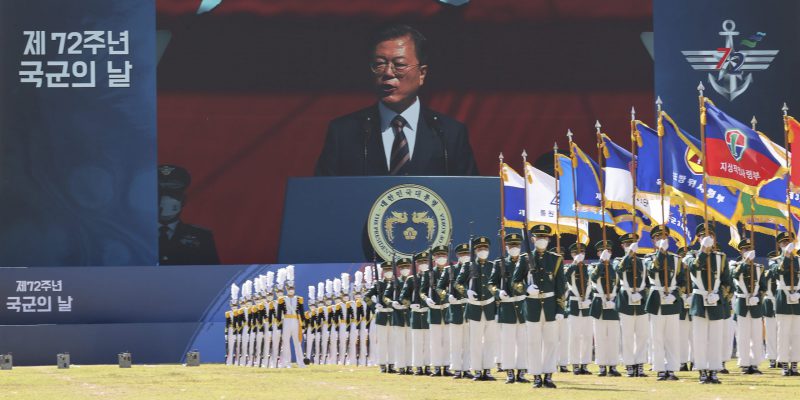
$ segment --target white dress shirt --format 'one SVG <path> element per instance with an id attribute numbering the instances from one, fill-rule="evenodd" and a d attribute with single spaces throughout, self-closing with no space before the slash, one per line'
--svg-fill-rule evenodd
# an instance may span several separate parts
<path id="1" fill-rule="evenodd" d="M 381 123 L 380 127 L 382 134 L 383 145 L 386 157 L 387 169 L 391 169 L 391 153 L 394 140 L 394 132 L 391 126 L 391 122 L 398 113 L 390 109 L 381 102 L 378 105 Z M 403 129 L 408 144 L 409 152 L 409 161 L 413 158 L 414 148 L 420 111 L 420 105 L 419 100 L 417 97 L 413 104 L 403 111 L 400 115 L 405 119 L 406 123 Z"/>

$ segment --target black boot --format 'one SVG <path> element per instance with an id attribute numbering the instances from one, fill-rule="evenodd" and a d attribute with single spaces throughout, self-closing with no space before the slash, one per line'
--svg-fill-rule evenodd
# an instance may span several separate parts
<path id="1" fill-rule="evenodd" d="M 490 374 L 490 370 L 489 369 L 485 369 L 487 370 L 484 370 L 483 375 L 484 379 L 482 380 L 491 381 L 495 381 L 496 379 Z"/>
<path id="2" fill-rule="evenodd" d="M 505 369 L 503 369 L 500 363 L 496 363 L 497 371 L 499 373 L 505 372 Z"/>
<path id="3" fill-rule="evenodd" d="M 545 375 L 544 381 L 543 383 L 544 387 L 549 388 L 555 389 L 556 387 L 552 379 L 552 374 L 550 373 L 546 374 Z"/>
<path id="4" fill-rule="evenodd" d="M 694 366 L 693 362 L 689 362 L 691 363 L 688 363 L 688 370 L 690 371 L 694 370 Z"/>
<path id="5" fill-rule="evenodd" d="M 708 380 L 708 376 L 705 370 L 699 370 L 699 382 L 702 384 L 708 384 L 711 382 Z"/>
<path id="6" fill-rule="evenodd" d="M 607 376 L 607 370 L 606 366 L 602 365 L 600 366 L 599 367 L 599 372 L 598 376 L 603 377 Z"/>
<path id="7" fill-rule="evenodd" d="M 576 364 L 573 364 L 573 374 L 576 375 L 581 375 L 581 369 L 580 365 Z"/>
<path id="8" fill-rule="evenodd" d="M 792 362 L 791 365 L 791 375 L 794 376 L 800 376 L 800 372 L 798 372 L 798 366 L 797 362 Z"/>
<path id="9" fill-rule="evenodd" d="M 450 366 L 444 366 L 443 369 L 442 376 L 449 377 L 454 375 L 454 374 L 450 372 L 449 367 Z"/>
<path id="10" fill-rule="evenodd" d="M 442 371 L 441 367 L 435 367 L 435 369 L 433 373 L 428 375 L 433 377 L 437 377 L 442 375 Z"/>
<path id="11" fill-rule="evenodd" d="M 386 372 L 389 373 L 395 374 L 399 372 L 398 371 L 394 369 L 394 365 L 393 364 L 389 364 Z"/>
<path id="12" fill-rule="evenodd" d="M 592 373 L 588 370 L 587 365 L 588 364 L 582 364 L 580 370 L 580 374 L 583 375 L 592 375 Z"/>
<path id="13" fill-rule="evenodd" d="M 718 379 L 717 372 L 712 370 L 708 378 L 711 382 L 713 384 L 721 384 L 721 381 Z"/>
<path id="14" fill-rule="evenodd" d="M 507 378 L 505 382 L 507 384 L 511 384 L 515 382 L 515 378 L 514 371 L 509 369 L 509 370 L 506 371 L 507 374 Z"/>
<path id="15" fill-rule="evenodd" d="M 663 381 L 667 380 L 667 377 L 668 375 L 666 371 L 661 371 L 657 373 L 657 381 Z"/>
<path id="16" fill-rule="evenodd" d="M 611 376 L 616 377 L 620 377 L 621 375 L 622 374 L 618 372 L 616 366 L 610 366 L 608 374 Z"/>
<path id="17" fill-rule="evenodd" d="M 782 376 L 792 376 L 792 373 L 790 369 L 789 363 L 783 362 L 785 363 L 781 363 L 782 365 L 783 373 L 782 371 Z"/>
<path id="18" fill-rule="evenodd" d="M 533 388 L 541 388 L 543 387 L 543 383 L 541 375 L 534 375 Z"/>
<path id="19" fill-rule="evenodd" d="M 462 374 L 463 378 L 470 379 L 474 379 L 474 375 L 473 375 L 467 370 L 465 371 L 463 371 Z"/>
<path id="20" fill-rule="evenodd" d="M 771 369 L 775 369 L 777 367 L 777 363 L 776 360 L 769 360 L 769 368 Z"/>
<path id="21" fill-rule="evenodd" d="M 516 382 L 523 383 L 529 383 L 531 382 L 527 379 L 525 377 L 526 370 L 525 369 L 521 369 L 517 371 Z"/>
<path id="22" fill-rule="evenodd" d="M 666 372 L 667 378 L 667 380 L 674 381 L 680 380 L 679 379 L 675 374 L 673 371 L 668 371 Z"/>
<path id="23" fill-rule="evenodd" d="M 633 365 L 626 365 L 626 376 L 629 377 L 635 377 L 635 372 L 636 372 Z"/>
<path id="24" fill-rule="evenodd" d="M 729 370 L 725 367 L 725 362 L 722 363 L 722 368 L 719 372 L 719 373 L 724 374 L 729 374 Z"/>
<path id="25" fill-rule="evenodd" d="M 756 365 L 751 367 L 752 374 L 757 375 L 761 375 L 763 374 Z"/>
<path id="26" fill-rule="evenodd" d="M 475 370 L 475 373 L 472 379 L 474 381 L 482 381 L 484 380 L 481 370 Z"/>
<path id="27" fill-rule="evenodd" d="M 456 372 L 451 375 L 453 375 L 453 379 L 462 379 L 462 372 L 460 371 L 454 371 Z"/>
<path id="28" fill-rule="evenodd" d="M 741 369 L 741 374 L 744 375 L 748 375 L 753 374 L 751 366 L 742 366 Z"/>
<path id="29" fill-rule="evenodd" d="M 681 363 L 679 371 L 689 371 L 689 369 L 687 363 Z"/>
<path id="30" fill-rule="evenodd" d="M 380 372 L 383 373 L 387 373 L 387 366 L 385 365 L 380 365 Z"/>
<path id="31" fill-rule="evenodd" d="M 647 374 L 645 374 L 643 364 L 638 364 L 637 367 L 637 376 L 640 377 L 647 377 Z"/>
<path id="32" fill-rule="evenodd" d="M 568 373 L 569 371 L 567 367 L 568 366 L 560 366 L 559 368 L 559 372 L 562 373 Z"/>
<path id="33" fill-rule="evenodd" d="M 425 366 L 424 369 L 424 373 L 422 374 L 429 376 L 431 375 L 431 371 L 430 366 Z"/>
<path id="34" fill-rule="evenodd" d="M 414 373 L 415 376 L 419 376 L 423 375 L 423 368 L 421 367 L 417 367 Z"/>

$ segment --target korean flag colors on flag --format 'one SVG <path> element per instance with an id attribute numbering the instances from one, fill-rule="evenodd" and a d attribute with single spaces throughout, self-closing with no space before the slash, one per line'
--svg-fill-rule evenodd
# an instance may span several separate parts
<path id="1" fill-rule="evenodd" d="M 708 99 L 704 99 L 706 122 L 705 134 L 706 150 L 706 172 L 710 181 L 734 187 L 755 195 L 758 187 L 784 172 L 779 161 L 775 158 L 757 133 L 746 125 L 736 120 L 719 109 Z"/>
<path id="2" fill-rule="evenodd" d="M 525 185 L 524 178 L 508 165 L 504 163 L 502 164 L 503 200 L 505 225 L 508 227 L 523 228 L 525 216 Z"/>

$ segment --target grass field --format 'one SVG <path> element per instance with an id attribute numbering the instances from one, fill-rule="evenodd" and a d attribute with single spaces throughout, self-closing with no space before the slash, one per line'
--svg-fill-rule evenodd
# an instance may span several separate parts
<path id="1" fill-rule="evenodd" d="M 376 368 L 356 368 L 332 366 L 315 366 L 305 369 L 259 369 L 223 366 L 218 364 L 206 364 L 198 367 L 189 368 L 178 365 L 135 365 L 130 369 L 121 369 L 116 366 L 74 366 L 66 370 L 58 370 L 55 366 L 33 367 L 16 367 L 10 371 L 0 371 L 0 399 L 233 399 L 460 399 L 499 399 L 545 397 L 549 399 L 607 399 L 636 398 L 681 400 L 696 399 L 770 399 L 795 398 L 800 392 L 800 377 L 786 378 L 779 376 L 779 371 L 763 368 L 763 377 L 736 374 L 722 375 L 723 385 L 701 385 L 696 382 L 696 372 L 679 372 L 680 382 L 656 382 L 654 377 L 642 378 L 602 378 L 595 376 L 574 376 L 570 374 L 555 374 L 558 389 L 532 389 L 529 384 L 505 385 L 497 373 L 497 382 L 475 382 L 442 378 L 386 375 L 378 373 Z"/>

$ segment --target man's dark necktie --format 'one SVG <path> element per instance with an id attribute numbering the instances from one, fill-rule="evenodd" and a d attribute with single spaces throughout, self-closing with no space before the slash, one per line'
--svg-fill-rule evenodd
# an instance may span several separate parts
<path id="1" fill-rule="evenodd" d="M 406 122 L 402 116 L 398 115 L 390 122 L 394 133 L 394 139 L 391 152 L 390 163 L 390 175 L 398 175 L 410 159 L 408 143 L 402 128 L 406 125 Z"/>

